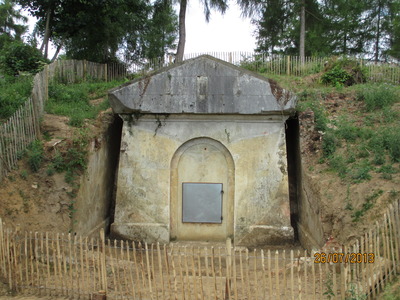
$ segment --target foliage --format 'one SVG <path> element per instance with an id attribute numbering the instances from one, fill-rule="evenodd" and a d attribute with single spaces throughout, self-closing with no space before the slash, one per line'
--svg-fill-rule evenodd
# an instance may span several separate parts
<path id="1" fill-rule="evenodd" d="M 338 141 L 334 133 L 331 130 L 327 132 L 326 133 L 323 137 L 322 142 L 322 146 L 323 156 L 326 157 L 330 157 L 335 153 L 337 146 Z"/>
<path id="2" fill-rule="evenodd" d="M 36 140 L 28 147 L 27 151 L 28 163 L 30 167 L 33 172 L 37 172 L 40 168 L 44 158 L 44 154 L 43 145 L 41 141 L 40 140 Z"/>
<path id="3" fill-rule="evenodd" d="M 49 167 L 48 172 L 53 173 L 55 171 L 59 173 L 65 172 L 65 181 L 70 184 L 74 184 L 77 175 L 78 175 L 86 169 L 87 163 L 87 149 L 88 141 L 87 132 L 82 130 L 75 136 L 68 147 L 67 151 L 63 152 L 57 152 L 51 161 L 51 165 Z"/>
<path id="4" fill-rule="evenodd" d="M 49 40 L 65 49 L 68 58 L 83 59 L 101 63 L 119 61 L 119 57 L 123 56 L 125 60 L 134 60 L 150 54 L 149 50 L 154 50 L 157 55 L 171 47 L 175 39 L 176 25 L 176 17 L 169 0 L 156 1 L 154 8 L 150 2 L 145 0 L 101 0 L 89 1 L 73 0 L 69 1 L 55 0 L 18 0 L 17 2 L 23 7 L 29 10 L 30 14 L 38 18 L 37 29 L 43 38 L 42 50 L 46 53 Z"/>
<path id="5" fill-rule="evenodd" d="M 369 149 L 375 153 L 384 152 L 388 153 L 393 162 L 400 162 L 400 133 L 396 127 L 385 127 L 376 131 L 376 134 L 370 139 L 368 143 Z"/>
<path id="6" fill-rule="evenodd" d="M 342 86 L 351 79 L 351 75 L 345 70 L 339 67 L 340 66 L 335 66 L 330 70 L 325 73 L 321 78 L 322 83 L 327 84 L 329 84 L 335 86 Z"/>
<path id="7" fill-rule="evenodd" d="M 27 26 L 19 23 L 26 23 L 27 18 L 22 15 L 19 11 L 15 9 L 14 0 L 3 0 L 0 4 L 0 50 L 5 46 L 6 43 L 16 40 L 20 42 L 22 34 L 24 34 L 27 28 Z"/>
<path id="8" fill-rule="evenodd" d="M 21 72 L 28 72 L 34 74 L 40 71 L 45 63 L 48 62 L 42 56 L 39 50 L 32 46 L 25 44 L 20 41 L 14 41 L 14 42 L 7 44 L 2 50 L 0 54 L 0 67 L 4 72 L 6 74 L 12 76 L 18 75 Z"/>
<path id="9" fill-rule="evenodd" d="M 335 295 L 333 288 L 333 284 L 332 275 L 330 274 L 328 274 L 328 278 L 325 283 L 326 290 L 325 291 L 323 294 L 324 295 L 329 299 L 331 299 L 336 296 Z"/>
<path id="10" fill-rule="evenodd" d="M 31 94 L 33 76 L 24 76 L 14 77 L 6 76 L 2 78 L 0 76 L 0 119 L 6 119 L 10 117 L 28 98 Z"/>
<path id="11" fill-rule="evenodd" d="M 154 2 L 151 15 L 144 40 L 145 44 L 144 56 L 149 59 L 162 58 L 167 54 L 169 50 L 174 50 L 176 47 L 175 41 L 177 37 L 178 20 L 175 12 L 173 8 L 171 0 L 158 0 Z"/>
<path id="12" fill-rule="evenodd" d="M 344 57 L 340 58 L 333 57 L 328 63 L 325 68 L 325 72 L 321 78 L 321 82 L 328 85 L 337 86 L 350 86 L 354 84 L 361 83 L 365 82 L 366 79 L 365 70 L 362 69 L 358 61 L 349 59 Z"/>
<path id="13" fill-rule="evenodd" d="M 383 84 L 379 85 L 367 86 L 366 87 L 358 91 L 357 98 L 365 102 L 367 111 L 373 111 L 379 109 L 385 108 L 399 101 L 399 95 L 394 86 L 387 84 Z"/>
<path id="14" fill-rule="evenodd" d="M 397 276 L 395 276 L 393 281 L 385 286 L 384 290 L 379 299 L 382 300 L 400 300 L 400 282 L 398 274 Z"/>
<path id="15" fill-rule="evenodd" d="M 257 51 L 265 53 L 281 53 L 298 55 L 299 51 L 300 27 L 300 12 L 303 4 L 305 8 L 305 22 L 306 26 L 305 45 L 305 56 L 315 55 L 319 56 L 336 55 L 370 54 L 375 60 L 386 58 L 388 53 L 399 58 L 400 21 L 399 8 L 399 0 L 377 0 L 361 1 L 337 0 L 317 1 L 313 0 L 297 1 L 267 0 L 262 2 L 264 5 L 258 7 L 258 18 L 254 21 L 257 26 L 256 34 L 258 47 Z M 240 2 L 252 3 L 257 1 L 243 0 Z"/>

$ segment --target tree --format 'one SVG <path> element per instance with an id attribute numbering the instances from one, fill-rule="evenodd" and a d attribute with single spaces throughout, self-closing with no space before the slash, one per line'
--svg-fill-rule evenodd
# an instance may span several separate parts
<path id="1" fill-rule="evenodd" d="M 26 32 L 27 26 L 16 23 L 19 22 L 27 23 L 27 18 L 22 15 L 19 11 L 15 10 L 14 4 L 15 5 L 14 1 L 10 0 L 3 0 L 3 2 L 0 2 L 0 50 L 7 42 L 11 42 L 13 40 L 21 40 L 21 36 Z"/>
<path id="2" fill-rule="evenodd" d="M 176 61 L 179 62 L 183 60 L 184 51 L 186 38 L 186 31 L 185 24 L 187 4 L 187 0 L 180 0 L 179 21 L 179 39 L 177 51 L 176 56 Z M 223 14 L 226 10 L 228 6 L 227 4 L 227 0 L 201 0 L 204 7 L 204 11 L 206 22 L 209 22 L 211 13 L 211 9 L 215 9 L 219 11 Z"/>
<path id="3" fill-rule="evenodd" d="M 323 34 L 321 32 L 324 25 L 321 9 L 317 1 L 313 0 L 290 1 L 284 0 L 267 0 L 261 10 L 261 15 L 260 20 L 256 22 L 257 26 L 257 40 L 258 46 L 256 50 L 260 52 L 277 53 L 282 53 L 304 57 L 305 55 L 318 54 L 327 50 L 322 48 L 326 45 Z"/>
<path id="4" fill-rule="evenodd" d="M 28 72 L 34 74 L 40 71 L 41 67 L 47 62 L 42 56 L 38 49 L 30 45 L 25 44 L 21 41 L 13 41 L 5 46 L 1 52 L 0 59 L 0 66 L 4 73 L 11 76 L 19 75 L 19 72 Z"/>
<path id="5" fill-rule="evenodd" d="M 144 56 L 149 59 L 159 58 L 163 58 L 168 51 L 176 48 L 175 41 L 177 37 L 178 20 L 172 5 L 172 0 L 156 0 L 153 6 L 152 16 L 148 26 L 148 31 L 145 37 L 146 45 L 145 54 Z"/>
<path id="6" fill-rule="evenodd" d="M 172 29 L 175 15 L 173 13 L 170 0 L 157 0 L 154 7 L 146 0 L 71 0 L 67 1 L 59 0 L 17 0 L 21 5 L 28 9 L 30 13 L 38 18 L 37 27 L 43 38 L 41 50 L 46 57 L 49 40 L 56 43 L 59 49 L 64 48 L 68 57 L 78 59 L 85 59 L 97 62 L 104 62 L 117 61 L 122 55 L 127 61 L 136 60 L 147 55 L 155 55 L 147 48 L 155 46 L 160 51 L 161 44 L 164 51 L 173 44 L 172 40 L 174 35 Z"/>
<path id="7" fill-rule="evenodd" d="M 388 19 L 389 19 L 388 29 L 387 29 L 390 34 L 388 38 L 388 48 L 385 53 L 399 60 L 400 60 L 400 0 L 395 0 L 390 3 L 389 8 L 389 15 Z"/>

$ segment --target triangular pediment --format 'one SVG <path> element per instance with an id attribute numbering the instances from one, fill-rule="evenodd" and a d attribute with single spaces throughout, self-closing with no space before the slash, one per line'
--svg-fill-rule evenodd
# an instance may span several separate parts
<path id="1" fill-rule="evenodd" d="M 123 114 L 136 113 L 176 114 L 181 113 L 208 114 L 288 114 L 294 111 L 296 99 L 293 95 L 279 87 L 276 83 L 260 75 L 207 55 L 203 55 L 166 68 L 161 69 L 154 73 L 135 80 L 112 90 L 109 94 L 110 103 L 115 113 Z"/>

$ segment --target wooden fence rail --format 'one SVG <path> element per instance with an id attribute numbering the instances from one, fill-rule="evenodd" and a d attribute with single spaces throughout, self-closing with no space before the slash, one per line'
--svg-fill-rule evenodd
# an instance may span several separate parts
<path id="1" fill-rule="evenodd" d="M 399 270 L 400 219 L 399 210 L 400 200 L 388 208 L 380 221 L 362 236 L 355 240 L 352 244 L 333 249 L 326 249 L 310 253 L 306 251 L 257 249 L 251 250 L 233 247 L 230 240 L 223 246 L 202 246 L 173 244 L 167 245 L 141 243 L 129 241 L 106 240 L 103 233 L 96 239 L 68 234 L 23 232 L 3 227 L 0 220 L 0 276 L 8 282 L 10 289 L 25 292 L 56 296 L 61 295 L 91 299 L 97 292 L 104 291 L 109 299 L 268 299 L 330 299 L 344 299 L 350 296 L 365 296 L 369 299 L 375 299 L 377 295 Z"/>

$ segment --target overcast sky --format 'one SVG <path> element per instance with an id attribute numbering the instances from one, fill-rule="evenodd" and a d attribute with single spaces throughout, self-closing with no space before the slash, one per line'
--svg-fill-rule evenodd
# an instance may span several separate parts
<path id="1" fill-rule="evenodd" d="M 228 9 L 224 15 L 212 10 L 209 24 L 206 22 L 202 6 L 198 0 L 192 0 L 188 2 L 186 18 L 186 38 L 185 53 L 188 54 L 202 52 L 224 52 L 247 51 L 253 51 L 255 47 L 255 39 L 253 35 L 256 26 L 251 24 L 250 19 L 241 17 L 240 11 L 237 5 L 231 2 Z M 32 32 L 34 24 L 34 19 L 30 17 L 30 31 Z M 54 53 L 54 49 L 50 49 L 50 57 Z M 24 14 L 29 15 L 26 11 Z M 178 15 L 178 7 L 176 7 Z"/>
<path id="2" fill-rule="evenodd" d="M 223 16 L 218 11 L 212 11 L 210 22 L 206 24 L 203 8 L 198 0 L 188 1 L 188 7 L 186 19 L 186 24 L 187 36 L 186 40 L 185 53 L 204 52 L 219 51 L 217 52 L 238 51 L 253 51 L 255 47 L 255 41 L 254 34 L 255 26 L 251 24 L 250 19 L 242 19 L 239 7 L 231 2 L 229 8 Z"/>

